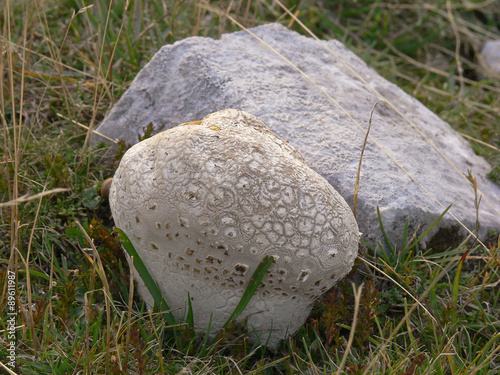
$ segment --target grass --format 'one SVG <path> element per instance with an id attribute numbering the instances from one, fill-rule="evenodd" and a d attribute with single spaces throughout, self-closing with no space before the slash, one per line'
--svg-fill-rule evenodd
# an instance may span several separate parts
<path id="1" fill-rule="evenodd" d="M 134 297 L 130 273 L 110 216 L 109 206 L 99 195 L 100 184 L 117 168 L 109 146 L 90 147 L 90 132 L 76 123 L 95 128 L 141 68 L 161 46 L 194 35 L 215 37 L 240 29 L 231 18 L 247 27 L 277 21 L 307 36 L 307 31 L 275 1 L 117 0 L 5 1 L 0 6 L 0 114 L 2 125 L 0 172 L 0 319 L 0 372 L 22 374 L 160 374 L 433 374 L 497 374 L 500 370 L 500 242 L 495 234 L 485 248 L 469 239 L 460 243 L 443 241 L 426 250 L 419 248 L 416 234 L 405 231 L 403 244 L 384 243 L 374 248 L 362 245 L 353 273 L 318 301 L 306 324 L 275 353 L 252 344 L 242 326 L 231 323 L 215 343 L 192 331 L 189 323 L 178 326 L 179 336 L 173 339 L 172 325 L 163 314 L 148 311 L 140 300 Z M 472 147 L 492 164 L 491 178 L 498 182 L 500 173 L 500 83 L 482 73 L 476 59 L 482 41 L 500 38 L 498 2 L 444 1 L 423 2 L 335 1 L 283 1 L 283 5 L 320 38 L 339 38 L 378 72 L 414 96 L 471 140 Z M 14 289 L 17 325 L 9 325 L 9 294 Z M 9 366 L 9 341 L 15 344 L 15 367 Z"/>

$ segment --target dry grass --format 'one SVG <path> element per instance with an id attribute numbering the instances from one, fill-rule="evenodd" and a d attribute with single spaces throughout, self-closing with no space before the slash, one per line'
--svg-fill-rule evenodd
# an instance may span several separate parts
<path id="1" fill-rule="evenodd" d="M 500 7 L 497 2 L 440 1 L 411 3 L 362 1 L 265 1 L 97 0 L 91 4 L 80 0 L 48 1 L 38 0 L 4 1 L 0 7 L 0 112 L 3 138 L 0 145 L 0 278 L 3 286 L 0 302 L 0 360 L 5 373 L 30 374 L 56 373 L 177 374 L 310 374 L 323 373 L 374 374 L 497 374 L 500 367 L 500 264 L 498 240 L 480 247 L 468 241 L 454 247 L 423 252 L 407 232 L 403 244 L 383 244 L 389 249 L 402 249 L 386 253 L 364 247 L 356 270 L 368 281 L 360 293 L 346 282 L 317 305 L 306 325 L 274 353 L 248 343 L 240 327 L 232 327 L 223 341 L 213 344 L 185 327 L 176 339 L 161 314 L 149 314 L 139 300 L 133 298 L 129 272 L 116 236 L 112 233 L 109 209 L 98 193 L 101 182 L 114 173 L 108 146 L 89 147 L 94 129 L 140 69 L 161 46 L 192 35 L 219 37 L 221 33 L 277 21 L 305 35 L 342 40 L 381 74 L 415 96 L 473 142 L 474 149 L 492 163 L 491 177 L 500 181 L 500 81 L 485 76 L 476 58 L 484 40 L 499 39 Z M 15 368 L 9 365 L 9 285 L 9 272 L 15 273 Z"/>

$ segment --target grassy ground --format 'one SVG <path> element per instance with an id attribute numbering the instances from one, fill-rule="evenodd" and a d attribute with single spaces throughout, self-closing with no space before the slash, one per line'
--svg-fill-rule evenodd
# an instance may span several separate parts
<path id="1" fill-rule="evenodd" d="M 249 344 L 242 327 L 233 326 L 214 344 L 181 326 L 175 339 L 163 315 L 148 313 L 140 301 L 130 296 L 130 275 L 110 219 L 109 207 L 99 194 L 100 183 L 116 169 L 113 153 L 105 146 L 89 148 L 87 128 L 97 126 L 140 69 L 162 45 L 194 35 L 217 37 L 223 32 L 239 30 L 224 14 L 229 14 L 248 27 L 276 21 L 306 35 L 306 31 L 274 1 L 135 0 L 47 0 L 3 1 L 0 6 L 0 115 L 2 123 L 0 150 L 0 312 L 0 372 L 23 374 L 332 374 L 498 374 L 500 370 L 500 245 L 495 234 L 485 249 L 470 241 L 459 244 L 442 244 L 424 252 L 411 242 L 412 232 L 403 244 L 384 244 L 388 254 L 362 246 L 355 270 L 365 280 L 360 295 L 352 288 L 348 278 L 318 302 L 307 323 L 275 353 Z M 484 40 L 500 39 L 500 5 L 494 1 L 369 1 L 327 1 L 284 1 L 284 5 L 320 38 L 336 38 L 344 42 L 383 75 L 419 99 L 459 131 L 472 138 L 471 145 L 492 164 L 491 178 L 500 180 L 500 83 L 481 73 L 476 56 Z M 89 243 L 78 224 L 94 241 Z"/>

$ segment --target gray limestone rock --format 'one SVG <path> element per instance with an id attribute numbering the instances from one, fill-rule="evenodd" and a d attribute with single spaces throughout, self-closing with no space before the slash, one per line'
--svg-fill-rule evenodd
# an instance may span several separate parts
<path id="1" fill-rule="evenodd" d="M 134 143 L 144 127 L 152 123 L 159 132 L 184 122 L 200 120 L 209 114 L 227 108 L 237 108 L 257 116 L 274 132 L 299 150 L 310 167 L 324 177 L 346 200 L 352 207 L 358 163 L 372 108 L 378 102 L 373 115 L 372 126 L 363 158 L 357 206 L 357 221 L 364 240 L 372 244 L 383 238 L 377 218 L 378 205 L 387 233 L 400 249 L 406 218 L 409 218 L 410 230 L 424 230 L 452 203 L 452 207 L 438 226 L 429 235 L 427 241 L 435 234 L 455 237 L 475 231 L 476 213 L 473 188 L 466 178 L 469 169 L 477 179 L 478 188 L 482 196 L 479 215 L 482 237 L 491 229 L 500 230 L 500 188 L 486 177 L 492 167 L 482 158 L 476 155 L 468 143 L 453 131 L 451 127 L 414 98 L 380 76 L 338 41 L 318 41 L 295 33 L 277 24 L 270 24 L 245 31 L 223 35 L 220 40 L 198 37 L 193 37 L 163 47 L 143 69 L 97 130 L 105 135 Z"/>

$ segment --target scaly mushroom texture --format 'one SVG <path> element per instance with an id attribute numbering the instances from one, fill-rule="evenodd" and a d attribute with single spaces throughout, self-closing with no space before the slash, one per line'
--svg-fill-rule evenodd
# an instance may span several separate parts
<path id="1" fill-rule="evenodd" d="M 314 300 L 349 272 L 357 254 L 358 228 L 353 214 L 344 200 L 326 180 L 307 166 L 299 152 L 273 133 L 257 118 L 243 111 L 228 109 L 208 115 L 202 121 L 180 125 L 137 144 L 124 155 L 112 183 L 109 200 L 116 225 L 127 234 L 158 285 L 177 319 L 185 317 L 189 292 L 194 313 L 195 329 L 204 330 L 210 325 L 212 334 L 219 330 L 237 305 L 255 269 L 267 254 L 275 259 L 240 319 L 245 319 L 253 337 L 275 348 L 280 340 L 295 332 L 306 320 Z M 153 300 L 139 279 L 139 294 L 148 302 Z"/>

